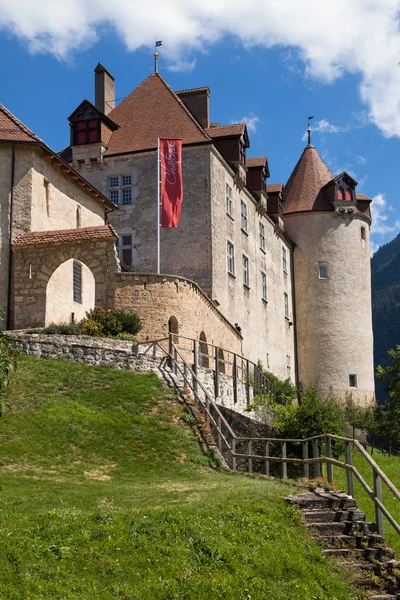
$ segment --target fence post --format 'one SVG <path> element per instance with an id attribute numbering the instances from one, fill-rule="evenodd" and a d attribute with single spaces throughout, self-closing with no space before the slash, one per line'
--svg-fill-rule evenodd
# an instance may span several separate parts
<path id="1" fill-rule="evenodd" d="M 221 417 L 222 416 L 218 415 L 217 424 L 218 422 L 217 428 L 218 426 L 217 435 L 217 443 L 219 451 L 222 453 L 222 434 L 221 436 L 222 428 L 222 422 Z"/>
<path id="2" fill-rule="evenodd" d="M 265 475 L 269 476 L 270 474 L 270 463 L 267 459 L 265 462 Z M 269 457 L 269 441 L 267 441 L 265 445 L 265 456 L 268 457 Z"/>
<path id="3" fill-rule="evenodd" d="M 354 498 L 354 487 L 353 474 L 352 470 L 350 470 L 346 469 L 347 475 L 347 479 L 348 495 Z M 345 451 L 346 457 L 346 464 L 348 465 L 352 465 L 351 443 L 352 442 L 346 442 L 346 447 Z"/>
<path id="4" fill-rule="evenodd" d="M 253 472 L 253 460 L 250 458 L 248 458 L 248 471 L 251 475 Z M 248 442 L 248 455 L 251 455 L 252 453 L 252 442 L 250 439 Z"/>
<path id="5" fill-rule="evenodd" d="M 375 497 L 382 503 L 382 496 L 381 479 L 379 475 L 375 471 L 373 467 L 373 473 L 374 493 Z M 375 504 L 375 519 L 379 535 L 384 536 L 384 528 L 383 515 L 380 509 L 380 507 Z"/>
<path id="6" fill-rule="evenodd" d="M 313 440 L 312 443 L 313 454 L 313 458 L 315 459 L 319 458 L 319 453 L 318 440 Z M 318 478 L 319 477 L 321 476 L 321 468 L 320 463 L 315 463 L 314 466 L 314 477 Z"/>
<path id="7" fill-rule="evenodd" d="M 232 458 L 232 470 L 235 471 L 236 471 L 237 467 L 236 462 L 236 456 L 233 455 L 236 453 L 236 439 L 234 438 L 233 437 L 231 442 Z"/>
<path id="8" fill-rule="evenodd" d="M 287 450 L 286 441 L 282 442 L 281 443 L 281 455 L 282 459 L 285 459 L 287 456 Z M 282 479 L 286 479 L 287 477 L 287 464 L 286 462 L 282 462 Z"/>
<path id="9" fill-rule="evenodd" d="M 327 475 L 327 479 L 329 483 L 333 483 L 333 465 L 328 462 L 326 463 Z M 331 438 L 327 436 L 326 441 L 326 457 L 329 459 L 333 458 L 332 457 Z"/>
<path id="10" fill-rule="evenodd" d="M 198 361 L 198 352 L 197 341 L 193 339 L 193 371 L 195 375 L 197 375 Z M 197 381 L 195 377 L 193 377 L 193 387 L 195 394 L 197 391 Z"/>
<path id="11" fill-rule="evenodd" d="M 237 356 L 235 353 L 233 356 L 233 376 L 234 400 L 234 404 L 236 404 L 238 400 L 237 378 Z"/>
<path id="12" fill-rule="evenodd" d="M 174 359 L 173 364 L 173 371 L 176 376 L 178 372 L 177 364 L 178 358 L 177 350 L 174 344 L 173 349 L 173 355 Z"/>
<path id="13" fill-rule="evenodd" d="M 185 361 L 184 364 L 184 384 L 186 388 L 188 386 L 187 369 L 187 365 Z"/>
<path id="14" fill-rule="evenodd" d="M 302 450 L 303 460 L 308 460 L 308 442 L 306 441 L 302 443 Z M 303 470 L 304 478 L 309 479 L 309 464 L 304 462 L 303 466 Z"/>
<path id="15" fill-rule="evenodd" d="M 169 333 L 168 336 L 168 344 L 169 364 L 169 368 L 172 369 L 173 369 L 173 344 L 172 333 Z"/>
<path id="16" fill-rule="evenodd" d="M 214 357 L 215 363 L 215 377 L 214 381 L 215 397 L 219 397 L 219 352 L 218 347 L 215 347 L 215 353 Z"/>
<path id="17" fill-rule="evenodd" d="M 246 395 L 247 405 L 251 404 L 250 403 L 250 374 L 249 361 L 247 358 L 246 363 Z"/>

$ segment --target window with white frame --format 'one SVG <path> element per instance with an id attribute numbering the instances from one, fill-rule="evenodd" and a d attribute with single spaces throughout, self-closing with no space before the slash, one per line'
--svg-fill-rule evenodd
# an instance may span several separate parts
<path id="1" fill-rule="evenodd" d="M 291 380 L 291 359 L 290 355 L 286 355 L 287 371 L 287 379 Z"/>
<path id="2" fill-rule="evenodd" d="M 286 293 L 284 293 L 284 314 L 286 319 L 289 319 L 289 303 L 288 294 Z"/>
<path id="3" fill-rule="evenodd" d="M 259 225 L 259 239 L 260 249 L 263 251 L 265 251 L 265 229 L 264 225 L 260 220 Z"/>
<path id="4" fill-rule="evenodd" d="M 235 264 L 234 247 L 233 243 L 228 240 L 227 243 L 227 270 L 229 274 L 234 275 L 235 273 Z"/>
<path id="5" fill-rule="evenodd" d="M 118 205 L 124 206 L 125 205 L 132 205 L 132 178 L 129 174 L 129 176 L 117 176 L 109 177 L 108 182 L 108 187 L 109 197 L 111 201 Z"/>
<path id="6" fill-rule="evenodd" d="M 248 228 L 248 222 L 247 207 L 246 203 L 241 200 L 241 229 L 245 232 L 247 232 Z"/>
<path id="7" fill-rule="evenodd" d="M 287 268 L 287 251 L 285 247 L 283 245 L 282 248 L 282 261 L 283 273 L 286 274 L 288 273 Z"/>
<path id="8" fill-rule="evenodd" d="M 226 184 L 226 211 L 227 215 L 233 218 L 233 209 L 232 192 L 232 188 L 227 182 Z"/>
<path id="9" fill-rule="evenodd" d="M 250 287 L 249 268 L 249 260 L 247 256 L 243 254 L 242 256 L 243 276 L 243 283 L 246 287 Z"/>
<path id="10" fill-rule="evenodd" d="M 82 265 L 79 263 L 74 261 L 73 264 L 73 301 L 78 303 L 82 303 Z"/>
<path id="11" fill-rule="evenodd" d="M 265 272 L 261 272 L 262 290 L 262 301 L 263 299 L 266 303 L 267 301 L 267 276 Z"/>
<path id="12" fill-rule="evenodd" d="M 358 387 L 357 376 L 356 374 L 349 374 L 349 387 L 353 388 L 357 388 Z"/>
<path id="13" fill-rule="evenodd" d="M 328 268 L 326 264 L 320 264 L 318 265 L 319 279 L 327 279 L 328 277 Z"/>
<path id="14" fill-rule="evenodd" d="M 128 266 L 132 266 L 133 262 L 133 237 L 132 233 L 121 233 L 116 241 L 116 247 L 119 259 Z"/>

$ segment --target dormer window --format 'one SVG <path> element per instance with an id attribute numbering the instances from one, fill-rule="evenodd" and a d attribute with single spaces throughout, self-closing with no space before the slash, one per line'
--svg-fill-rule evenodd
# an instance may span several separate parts
<path id="1" fill-rule="evenodd" d="M 353 199 L 352 194 L 352 190 L 350 188 L 346 188 L 345 196 L 345 200 L 348 201 L 352 201 Z"/>
<path id="2" fill-rule="evenodd" d="M 338 190 L 337 197 L 339 201 L 343 201 L 344 199 L 344 191 L 343 187 L 339 187 Z"/>
<path id="3" fill-rule="evenodd" d="M 244 143 L 241 139 L 240 144 L 240 160 L 242 164 L 245 164 L 246 160 L 246 148 Z"/>
<path id="4" fill-rule="evenodd" d="M 74 145 L 78 145 L 95 143 L 100 141 L 100 119 L 86 119 L 84 120 L 77 121 L 73 124 L 74 130 Z"/>

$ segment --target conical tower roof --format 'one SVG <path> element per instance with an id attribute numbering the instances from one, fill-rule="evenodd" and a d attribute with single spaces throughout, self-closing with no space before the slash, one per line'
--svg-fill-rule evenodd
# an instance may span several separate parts
<path id="1" fill-rule="evenodd" d="M 315 147 L 309 144 L 304 150 L 285 187 L 286 195 L 286 199 L 284 203 L 284 214 L 307 211 L 333 211 L 333 206 L 323 192 L 322 188 L 328 183 L 333 180 L 334 177 L 322 159 Z"/>

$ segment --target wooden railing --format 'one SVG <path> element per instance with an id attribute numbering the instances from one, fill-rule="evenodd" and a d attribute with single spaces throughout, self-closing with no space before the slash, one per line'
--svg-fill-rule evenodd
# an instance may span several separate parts
<path id="1" fill-rule="evenodd" d="M 277 463 L 281 465 L 281 478 L 286 479 L 288 473 L 287 469 L 288 463 L 302 468 L 303 475 L 306 479 L 321 477 L 321 465 L 326 464 L 326 476 L 329 483 L 333 483 L 333 467 L 345 469 L 347 474 L 347 490 L 349 495 L 354 497 L 354 477 L 359 482 L 375 505 L 375 517 L 378 533 L 384 536 L 384 516 L 400 535 L 400 526 L 382 502 L 382 482 L 400 502 L 400 492 L 357 440 L 329 434 L 320 435 L 302 439 L 257 438 L 237 436 L 223 415 L 211 394 L 202 383 L 195 370 L 185 359 L 181 351 L 170 337 L 145 343 L 148 347 L 146 352 L 152 351 L 155 357 L 158 349 L 169 363 L 174 373 L 182 376 L 185 387 L 190 390 L 197 405 L 204 411 L 206 421 L 214 434 L 219 452 L 230 459 L 232 469 L 236 470 L 240 459 L 248 472 L 253 474 L 255 463 L 259 463 L 261 467 L 260 471 L 266 475 L 270 475 L 270 466 Z M 368 484 L 353 463 L 352 449 L 357 450 L 372 470 L 373 490 Z M 333 458 L 332 441 L 344 444 L 344 461 Z M 301 447 L 301 458 L 288 456 L 288 444 Z M 280 447 L 280 456 L 271 455 L 270 450 L 272 445 Z M 262 449 L 261 453 L 254 453 L 254 446 Z M 163 346 L 168 341 L 168 349 Z M 314 471 L 310 474 L 310 465 Z M 323 447 L 324 453 L 320 453 Z"/>

